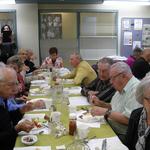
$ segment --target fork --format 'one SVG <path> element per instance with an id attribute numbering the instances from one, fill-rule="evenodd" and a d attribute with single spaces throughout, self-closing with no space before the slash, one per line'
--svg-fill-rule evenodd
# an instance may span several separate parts
<path id="1" fill-rule="evenodd" d="M 83 139 L 83 141 L 86 145 L 89 141 L 90 140 L 95 139 L 97 137 L 95 136 L 92 137 Z"/>

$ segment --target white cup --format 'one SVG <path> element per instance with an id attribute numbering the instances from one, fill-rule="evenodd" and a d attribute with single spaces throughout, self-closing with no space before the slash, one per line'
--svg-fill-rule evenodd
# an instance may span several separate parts
<path id="1" fill-rule="evenodd" d="M 76 106 L 70 105 L 69 106 L 69 113 L 76 113 Z"/>
<path id="2" fill-rule="evenodd" d="M 52 122 L 57 123 L 61 122 L 60 121 L 61 112 L 55 111 L 56 112 L 52 112 L 50 117 Z"/>
<path id="3" fill-rule="evenodd" d="M 46 99 L 48 100 L 44 100 L 46 109 L 49 109 L 50 108 L 52 104 L 52 100 L 50 99 Z"/>
<path id="4" fill-rule="evenodd" d="M 77 131 L 79 139 L 83 139 L 88 137 L 89 129 L 89 127 L 87 126 L 82 125 L 78 125 L 77 127 Z"/>

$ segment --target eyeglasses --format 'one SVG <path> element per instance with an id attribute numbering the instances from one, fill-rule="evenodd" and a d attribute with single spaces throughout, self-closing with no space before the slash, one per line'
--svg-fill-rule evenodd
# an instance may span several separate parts
<path id="1" fill-rule="evenodd" d="M 124 73 L 122 72 L 119 73 L 114 76 L 110 77 L 110 80 L 114 80 L 114 79 Z"/>
<path id="2" fill-rule="evenodd" d="M 18 86 L 18 81 L 14 82 L 9 81 L 11 82 L 4 81 L 0 81 L 3 82 L 5 85 L 13 87 L 14 86 Z"/>
<path id="3" fill-rule="evenodd" d="M 27 55 L 27 53 L 20 53 L 20 55 Z"/>
<path id="4" fill-rule="evenodd" d="M 150 101 L 150 97 L 144 97 L 145 100 Z"/>

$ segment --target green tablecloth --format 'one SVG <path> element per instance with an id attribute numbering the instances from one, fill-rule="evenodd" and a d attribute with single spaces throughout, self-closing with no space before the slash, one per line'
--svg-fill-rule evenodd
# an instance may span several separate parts
<path id="1" fill-rule="evenodd" d="M 38 142 L 33 145 L 34 146 L 51 146 L 52 148 L 52 150 L 55 150 L 56 148 L 56 146 L 64 144 L 67 145 L 73 142 L 74 138 L 73 136 L 68 135 L 58 138 L 53 137 L 55 136 L 49 135 L 37 135 L 38 137 Z M 99 128 L 91 128 L 89 133 L 88 136 L 89 138 L 95 136 L 98 138 L 103 138 L 116 136 L 116 135 L 109 125 L 108 124 L 104 124 Z M 62 123 L 64 124 L 67 129 L 68 129 L 68 111 L 67 113 L 66 109 L 61 109 L 61 114 L 62 112 L 61 119 Z M 16 146 L 14 147 L 24 147 L 25 145 L 21 143 L 21 136 L 18 136 L 16 143 Z M 49 95 L 48 96 L 44 96 L 48 98 L 51 96 Z M 34 113 L 40 113 L 38 112 L 31 112 Z M 58 110 L 60 109 L 59 107 L 61 106 L 58 106 Z M 33 97 L 36 98 L 38 97 Z M 47 113 L 49 112 L 44 112 Z M 32 96 L 31 98 L 33 98 Z M 42 111 L 41 113 L 43 113 Z"/>

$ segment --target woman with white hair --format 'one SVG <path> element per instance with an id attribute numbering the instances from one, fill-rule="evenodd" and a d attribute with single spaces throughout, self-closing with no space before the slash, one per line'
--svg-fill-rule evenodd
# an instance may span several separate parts
<path id="1" fill-rule="evenodd" d="M 141 108 L 139 108 L 133 111 L 130 118 L 127 132 L 126 139 L 126 144 L 129 149 L 130 150 L 149 150 L 150 148 L 150 75 L 148 75 L 141 81 L 137 88 L 136 93 L 136 99 L 139 103 L 143 105 L 143 107 Z"/>

